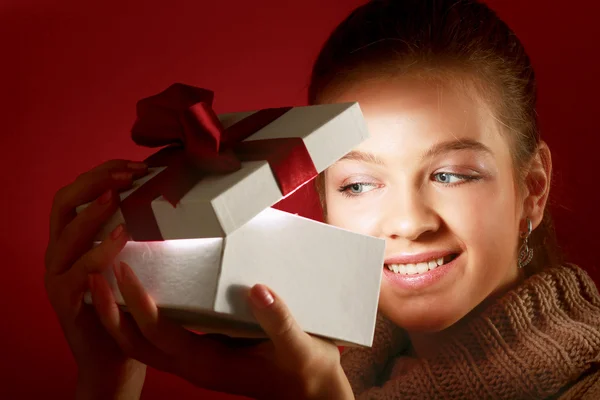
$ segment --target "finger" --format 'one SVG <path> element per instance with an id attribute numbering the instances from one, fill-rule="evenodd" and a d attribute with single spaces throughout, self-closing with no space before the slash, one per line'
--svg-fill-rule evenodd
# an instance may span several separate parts
<path id="1" fill-rule="evenodd" d="M 65 286 L 71 293 L 71 295 L 76 296 L 82 294 L 87 289 L 88 283 L 88 275 L 92 273 L 99 273 L 105 271 L 109 266 L 113 264 L 116 257 L 126 245 L 129 238 L 127 233 L 123 225 L 119 225 L 107 238 L 98 245 L 92 248 L 74 263 L 72 268 L 65 273 L 66 282 Z"/>
<path id="2" fill-rule="evenodd" d="M 136 176 L 131 172 L 121 172 L 113 172 L 110 178 L 113 182 L 113 186 L 117 189 L 111 188 L 106 191 L 98 198 L 87 206 L 66 225 L 55 241 L 49 244 L 46 263 L 47 267 L 51 272 L 59 273 L 65 270 L 91 247 L 92 241 L 105 222 L 117 211 L 118 205 L 118 195 L 116 194 L 119 189 L 130 188 Z"/>
<path id="3" fill-rule="evenodd" d="M 170 372 L 173 368 L 173 363 L 171 359 L 147 340 L 137 328 L 134 321 L 120 309 L 114 298 L 111 288 L 103 277 L 98 274 L 89 274 L 89 281 L 90 291 L 92 295 L 92 302 L 100 321 L 109 334 L 119 346 L 124 353 L 131 357 L 136 359 L 145 364 L 164 371 Z"/>
<path id="4" fill-rule="evenodd" d="M 118 285 L 129 311 L 132 315 L 142 333 L 150 342 L 169 355 L 181 355 L 188 349 L 194 346 L 194 335 L 182 327 L 175 324 L 162 316 L 153 300 L 143 287 L 141 283 L 137 278 L 131 268 L 126 263 L 122 262 L 115 266 L 115 275 Z"/>
<path id="5" fill-rule="evenodd" d="M 130 186 L 132 179 L 124 179 L 124 176 L 112 176 L 121 172 L 131 172 L 133 178 L 147 174 L 147 167 L 140 163 L 134 163 L 124 160 L 112 160 L 101 165 L 77 177 L 73 183 L 60 189 L 55 196 L 50 216 L 50 243 L 55 242 L 64 228 L 76 215 L 75 208 L 80 205 L 87 203 L 98 197 L 109 189 L 118 189 Z"/>
<path id="6" fill-rule="evenodd" d="M 50 256 L 46 263 L 48 271 L 55 274 L 59 274 L 71 268 L 74 262 L 85 254 L 92 246 L 95 237 L 101 228 L 118 209 L 118 202 L 116 193 L 112 190 L 108 190 L 88 206 L 67 225 L 58 239 L 49 249 Z"/>
<path id="7" fill-rule="evenodd" d="M 246 357 L 241 353 L 244 349 L 231 346 L 208 335 L 196 335 L 162 317 L 154 302 L 144 289 L 129 266 L 121 262 L 115 269 L 115 275 L 122 295 L 128 308 L 144 338 L 150 344 L 155 346 L 166 356 L 170 357 L 171 367 L 178 375 L 193 382 L 197 385 L 206 389 L 236 393 L 237 389 L 231 383 L 231 375 L 235 376 L 241 386 L 246 388 L 252 386 L 246 382 L 254 383 L 253 374 L 264 377 L 264 368 L 256 368 L 256 360 L 251 357 Z"/>
<path id="8" fill-rule="evenodd" d="M 252 311 L 255 317 L 267 335 L 272 341 L 278 352 L 295 357 L 300 357 L 309 352 L 311 344 L 310 336 L 302 330 L 293 317 L 284 302 L 274 293 L 270 289 L 263 285 L 256 285 L 251 288 L 249 295 Z"/>
<path id="9" fill-rule="evenodd" d="M 111 189 L 116 193 L 131 187 L 133 182 L 138 176 L 142 176 L 147 173 L 147 167 L 142 167 L 136 163 L 124 164 L 138 166 L 133 170 L 125 170 L 116 168 L 119 163 L 126 163 L 121 160 L 103 165 L 97 169 L 81 175 L 74 183 L 59 190 L 56 195 L 50 218 L 50 235 L 45 257 L 47 267 L 52 262 L 59 238 L 65 227 L 77 217 L 76 207 L 91 201 L 96 198 L 100 198 L 102 194 Z M 113 215 L 109 211 L 108 215 Z"/>

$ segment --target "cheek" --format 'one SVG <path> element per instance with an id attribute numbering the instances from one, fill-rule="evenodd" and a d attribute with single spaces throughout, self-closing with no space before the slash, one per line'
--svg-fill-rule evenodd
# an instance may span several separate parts
<path id="1" fill-rule="evenodd" d="M 379 216 L 377 207 L 366 207 L 363 199 L 350 198 L 346 198 L 336 191 L 327 191 L 326 196 L 327 218 L 326 222 L 331 225 L 357 233 L 362 234 L 376 236 L 378 231 L 378 226 Z"/>
<path id="2" fill-rule="evenodd" d="M 490 266 L 508 262 L 513 257 L 513 247 L 516 243 L 518 224 L 516 216 L 516 198 L 514 188 L 510 179 L 507 177 L 469 188 L 453 195 L 453 199 L 444 199 L 444 196 L 440 196 L 436 207 L 448 228 L 462 243 L 477 264 L 482 263 Z M 497 270 L 488 267 L 488 271 Z"/>

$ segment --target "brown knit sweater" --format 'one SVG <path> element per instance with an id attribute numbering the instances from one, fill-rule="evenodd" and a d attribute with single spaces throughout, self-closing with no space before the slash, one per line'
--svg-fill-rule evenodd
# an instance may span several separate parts
<path id="1" fill-rule="evenodd" d="M 428 399 L 600 399 L 600 297 L 594 283 L 584 271 L 574 266 L 568 265 L 563 267 L 550 269 L 529 278 L 518 287 L 505 295 L 471 320 L 433 359 L 410 359 L 404 354 L 409 344 L 404 333 L 384 318 L 379 316 L 373 348 L 368 349 L 346 349 L 342 356 L 342 363 L 357 398 L 361 400 Z M 405 365 L 391 378 L 385 376 L 391 363 Z"/>

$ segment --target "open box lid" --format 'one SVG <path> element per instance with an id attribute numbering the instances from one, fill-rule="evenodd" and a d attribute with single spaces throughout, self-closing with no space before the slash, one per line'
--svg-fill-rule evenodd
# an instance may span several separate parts
<path id="1" fill-rule="evenodd" d="M 223 175 L 213 175 L 205 177 L 183 196 L 176 207 L 161 196 L 152 201 L 151 206 L 162 236 L 164 240 L 218 237 L 227 236 L 252 219 L 262 211 L 284 198 L 276 179 L 267 161 L 242 162 L 242 168 L 234 172 Z M 318 174 L 322 172 L 365 140 L 368 136 L 367 127 L 358 103 L 343 103 L 297 107 L 292 108 L 284 114 L 249 137 L 244 141 L 300 137 L 303 141 Z M 254 113 L 254 112 L 238 113 L 222 114 L 217 116 L 225 129 Z M 150 174 L 136 181 L 132 189 L 121 194 L 122 201 L 165 168 L 151 168 Z M 123 216 L 119 210 L 103 230 L 102 236 L 106 234 L 119 223 L 124 221 Z"/>

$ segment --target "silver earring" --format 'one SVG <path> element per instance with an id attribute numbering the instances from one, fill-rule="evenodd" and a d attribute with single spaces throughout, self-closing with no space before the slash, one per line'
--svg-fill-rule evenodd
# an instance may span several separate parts
<path id="1" fill-rule="evenodd" d="M 527 223 L 527 231 L 520 234 L 520 237 L 524 240 L 520 248 L 519 252 L 518 267 L 521 269 L 531 262 L 533 255 L 533 249 L 528 246 L 528 240 L 532 232 L 532 222 L 528 217 L 526 221 Z"/>

